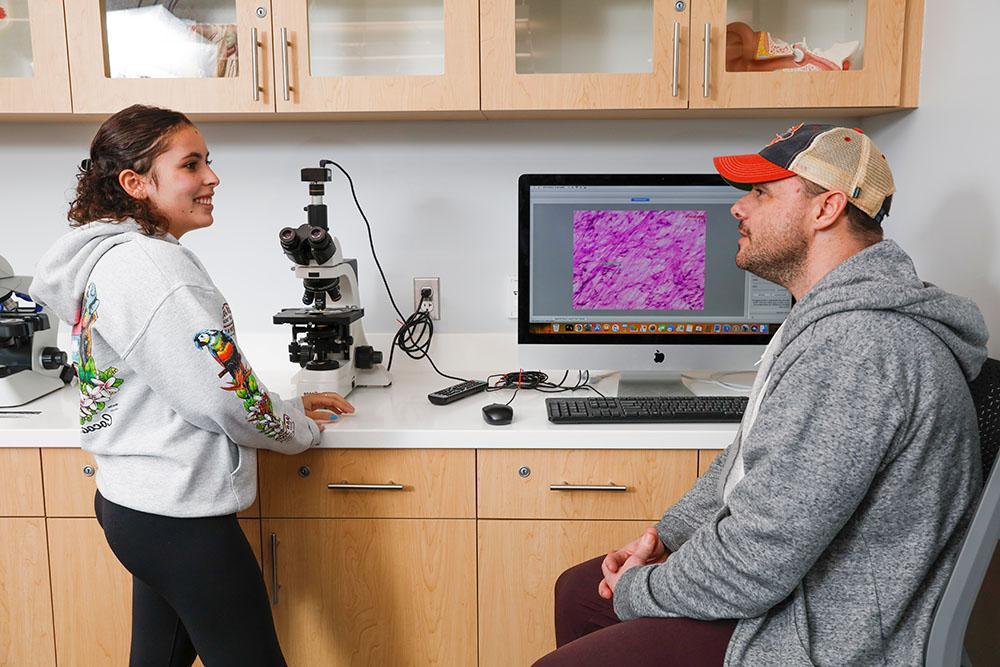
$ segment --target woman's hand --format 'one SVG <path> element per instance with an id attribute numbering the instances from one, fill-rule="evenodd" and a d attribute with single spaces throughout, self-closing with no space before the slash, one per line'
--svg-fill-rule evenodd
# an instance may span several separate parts
<path id="1" fill-rule="evenodd" d="M 325 426 L 338 419 L 338 415 L 354 413 L 355 409 L 350 403 L 336 392 L 317 392 L 304 394 L 302 398 L 305 414 L 316 422 L 321 431 L 325 430 Z"/>

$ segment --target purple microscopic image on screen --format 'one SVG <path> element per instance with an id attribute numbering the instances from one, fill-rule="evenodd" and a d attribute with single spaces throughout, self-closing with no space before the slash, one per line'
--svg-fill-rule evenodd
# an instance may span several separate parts
<path id="1" fill-rule="evenodd" d="M 707 213 L 703 210 L 575 210 L 573 221 L 573 309 L 578 310 L 704 310 L 705 254 Z"/>

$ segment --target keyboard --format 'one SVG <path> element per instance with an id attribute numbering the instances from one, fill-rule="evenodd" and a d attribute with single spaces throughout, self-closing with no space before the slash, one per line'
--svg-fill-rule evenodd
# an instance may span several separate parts
<path id="1" fill-rule="evenodd" d="M 749 398 L 741 396 L 679 396 L 681 397 L 553 398 L 546 398 L 548 420 L 554 423 L 653 423 L 740 422 Z"/>

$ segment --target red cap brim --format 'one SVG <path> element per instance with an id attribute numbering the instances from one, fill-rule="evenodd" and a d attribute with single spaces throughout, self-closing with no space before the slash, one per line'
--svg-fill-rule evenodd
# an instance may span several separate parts
<path id="1" fill-rule="evenodd" d="M 721 156 L 713 157 L 713 164 L 722 177 L 737 187 L 748 186 L 757 183 L 764 183 L 783 179 L 795 176 L 795 172 L 785 169 L 756 154 Z M 742 189 L 749 189 L 749 187 L 742 187 Z"/>

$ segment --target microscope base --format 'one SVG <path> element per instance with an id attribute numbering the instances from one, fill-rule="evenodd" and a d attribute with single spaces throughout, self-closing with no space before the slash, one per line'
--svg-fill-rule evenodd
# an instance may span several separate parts
<path id="1" fill-rule="evenodd" d="M 0 380 L 0 408 L 8 408 L 21 406 L 61 388 L 67 385 L 58 377 L 53 377 L 30 370 L 24 370 Z"/>
<path id="2" fill-rule="evenodd" d="M 315 371 L 304 369 L 299 370 L 293 378 L 297 395 L 302 396 L 307 393 L 335 392 L 344 397 L 348 396 L 355 387 L 385 387 L 391 385 L 391 377 L 387 371 L 380 366 L 369 370 L 359 370 L 351 366 L 344 366 L 338 369 L 327 371 Z"/>

